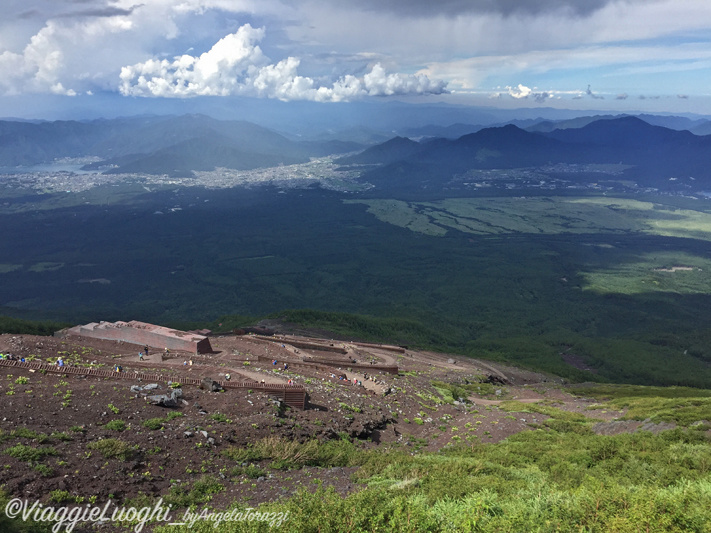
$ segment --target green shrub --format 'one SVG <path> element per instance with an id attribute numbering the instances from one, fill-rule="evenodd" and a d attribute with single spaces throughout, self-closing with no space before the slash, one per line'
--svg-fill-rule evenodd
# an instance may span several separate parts
<path id="1" fill-rule="evenodd" d="M 165 419 L 161 418 L 152 418 L 144 421 L 142 425 L 147 428 L 151 430 L 158 430 L 162 429 Z"/>
<path id="2" fill-rule="evenodd" d="M 211 476 L 205 476 L 195 482 L 189 491 L 183 486 L 173 485 L 165 499 L 166 504 L 176 507 L 183 508 L 206 503 L 212 500 L 213 495 L 225 490 L 225 487 L 215 478 Z"/>
<path id="3" fill-rule="evenodd" d="M 244 475 L 251 479 L 257 479 L 260 477 L 267 475 L 267 471 L 254 464 L 250 463 L 249 465 L 245 466 L 238 466 L 233 468 L 229 473 L 233 476 L 239 476 Z"/>
<path id="4" fill-rule="evenodd" d="M 65 490 L 61 490 L 57 489 L 50 492 L 50 501 L 57 503 L 71 502 L 75 502 L 75 497 L 71 495 L 71 493 Z"/>
<path id="5" fill-rule="evenodd" d="M 43 433 L 39 433 L 29 429 L 25 428 L 17 428 L 11 432 L 11 436 L 18 438 L 24 438 L 36 441 L 39 443 L 43 443 L 49 441 L 50 437 Z"/>
<path id="6" fill-rule="evenodd" d="M 37 462 L 49 456 L 55 456 L 59 454 L 52 446 L 45 446 L 37 448 L 31 446 L 20 444 L 14 446 L 5 450 L 5 453 L 19 460 L 29 462 Z"/>
<path id="7" fill-rule="evenodd" d="M 120 460 L 127 460 L 133 457 L 136 453 L 137 449 L 126 442 L 115 438 L 108 438 L 87 444 L 88 449 L 99 451 L 105 458 L 116 458 Z"/>
<path id="8" fill-rule="evenodd" d="M 113 420 L 102 426 L 106 429 L 120 432 L 125 430 L 126 428 L 126 423 L 122 420 Z"/>
<path id="9" fill-rule="evenodd" d="M 54 473 L 53 469 L 47 465 L 40 463 L 33 465 L 33 469 L 38 472 L 44 477 L 51 477 Z"/>

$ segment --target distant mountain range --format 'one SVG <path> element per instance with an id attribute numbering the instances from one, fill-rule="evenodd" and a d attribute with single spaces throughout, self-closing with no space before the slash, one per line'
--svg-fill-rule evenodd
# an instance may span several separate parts
<path id="1" fill-rule="evenodd" d="M 186 115 L 175 117 L 142 117 L 84 122 L 68 121 L 43 122 L 39 123 L 0 121 L 0 166 L 8 167 L 25 166 L 49 162 L 59 158 L 98 157 L 103 159 L 85 168 L 114 173 L 168 174 L 175 176 L 190 176 L 194 170 L 209 170 L 219 167 L 250 169 L 305 162 L 311 157 L 348 152 L 364 148 L 362 144 L 332 140 L 303 142 L 291 140 L 273 131 L 246 121 L 219 121 L 203 115 Z"/>
<path id="2" fill-rule="evenodd" d="M 347 165 L 381 165 L 364 173 L 364 179 L 383 188 L 440 188 L 454 175 L 472 169 L 510 169 L 560 163 L 579 164 L 601 164 L 620 163 L 633 166 L 628 175 L 646 186 L 658 186 L 675 177 L 692 177 L 700 183 L 711 184 L 711 136 L 697 136 L 688 131 L 679 131 L 650 124 L 639 118 L 638 117 L 604 118 L 578 128 L 557 129 L 546 133 L 527 131 L 513 125 L 483 129 L 456 139 L 437 139 L 419 143 L 402 138 L 395 138 L 382 144 L 368 148 L 359 154 L 342 158 L 338 161 Z"/>
<path id="3" fill-rule="evenodd" d="M 386 187 L 439 187 L 453 176 L 471 169 L 500 169 L 530 167 L 559 163 L 621 163 L 632 166 L 627 175 L 646 184 L 656 186 L 675 176 L 690 176 L 702 183 L 711 183 L 711 136 L 697 134 L 711 129 L 711 121 L 681 117 L 642 115 L 638 117 L 602 115 L 550 121 L 528 118 L 495 127 L 457 123 L 448 126 L 426 125 L 406 129 L 416 141 L 401 135 L 388 137 L 374 129 L 364 128 L 326 132 L 307 141 L 297 140 L 247 121 L 221 121 L 202 115 L 147 116 L 83 122 L 75 121 L 36 122 L 0 121 L 0 167 L 30 166 L 63 158 L 96 157 L 102 159 L 84 168 L 109 173 L 139 173 L 190 177 L 193 172 L 221 167 L 243 170 L 306 162 L 312 157 L 333 154 L 361 153 L 342 157 L 339 162 L 344 165 L 370 165 L 363 177 L 369 182 Z M 375 140 L 384 141 L 365 148 Z"/>

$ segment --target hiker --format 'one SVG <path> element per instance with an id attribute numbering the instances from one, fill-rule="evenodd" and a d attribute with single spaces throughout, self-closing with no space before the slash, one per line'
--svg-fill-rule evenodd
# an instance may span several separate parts
<path id="1" fill-rule="evenodd" d="M 58 358 L 57 363 L 56 363 L 58 367 L 64 367 L 65 365 L 63 360 L 60 356 L 60 358 Z"/>
<path id="2" fill-rule="evenodd" d="M 170 353 L 168 348 L 166 347 L 164 351 L 165 356 L 166 355 L 170 355 L 168 354 Z"/>
<path id="3" fill-rule="evenodd" d="M 143 352 L 139 352 L 138 357 L 139 355 L 139 361 L 143 361 L 144 359 L 144 354 Z"/>
<path id="4" fill-rule="evenodd" d="M 272 363 L 274 367 L 275 366 L 277 365 L 277 361 L 275 358 Z"/>
<path id="5" fill-rule="evenodd" d="M 284 364 L 283 370 L 287 370 L 288 369 L 288 365 L 289 364 L 285 363 Z"/>
<path id="6" fill-rule="evenodd" d="M 145 354 L 146 358 L 148 356 L 148 352 L 149 350 L 148 346 L 145 346 L 144 349 Z"/>
<path id="7" fill-rule="evenodd" d="M 228 373 L 226 374 L 225 375 L 225 379 L 226 381 L 230 381 L 231 377 L 232 376 Z"/>

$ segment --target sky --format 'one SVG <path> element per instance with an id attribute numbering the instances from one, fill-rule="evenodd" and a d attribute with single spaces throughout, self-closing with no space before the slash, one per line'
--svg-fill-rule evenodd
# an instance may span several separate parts
<path id="1" fill-rule="evenodd" d="M 540 106 L 567 109 L 711 114 L 711 3 L 707 0 L 3 0 L 0 4 L 0 116 L 36 118 L 65 111 L 75 114 L 97 102 L 111 107 L 111 114 L 128 114 L 149 102 L 181 101 L 186 108 L 203 99 L 268 99 L 322 103 L 394 100 L 417 103 L 434 102 L 507 108 Z"/>

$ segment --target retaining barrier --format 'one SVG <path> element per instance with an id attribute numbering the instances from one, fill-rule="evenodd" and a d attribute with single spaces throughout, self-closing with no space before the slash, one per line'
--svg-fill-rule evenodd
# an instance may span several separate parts
<path id="1" fill-rule="evenodd" d="M 315 369 L 328 372 L 333 372 L 334 368 L 349 368 L 353 370 L 363 370 L 371 373 L 376 372 L 384 372 L 396 375 L 399 373 L 399 366 L 376 365 L 352 363 L 348 361 L 344 361 L 323 359 L 310 359 L 301 361 L 281 360 L 279 365 L 274 368 L 282 368 L 285 361 L 290 367 L 295 369 L 302 368 Z M 258 361 L 271 364 L 274 358 L 266 356 L 256 355 Z"/>
<path id="2" fill-rule="evenodd" d="M 276 336 L 265 338 L 255 335 L 254 337 L 262 341 L 267 341 L 271 344 L 287 344 L 299 349 L 332 352 L 347 355 L 347 350 L 341 347 L 328 344 L 324 344 L 315 342 L 301 341 L 285 337 Z"/>
<path id="3" fill-rule="evenodd" d="M 353 363 L 346 361 L 331 360 L 322 358 L 311 358 L 309 359 L 304 359 L 303 363 L 308 363 L 324 365 L 331 367 L 346 367 L 355 370 L 361 370 L 373 372 L 374 371 L 384 372 L 396 375 L 399 373 L 399 367 L 396 365 L 384 365 Z"/>
<path id="4" fill-rule="evenodd" d="M 372 348 L 385 350 L 403 354 L 406 352 L 406 347 L 390 345 L 376 344 L 374 343 L 356 342 L 351 343 L 357 346 L 367 348 Z"/>

